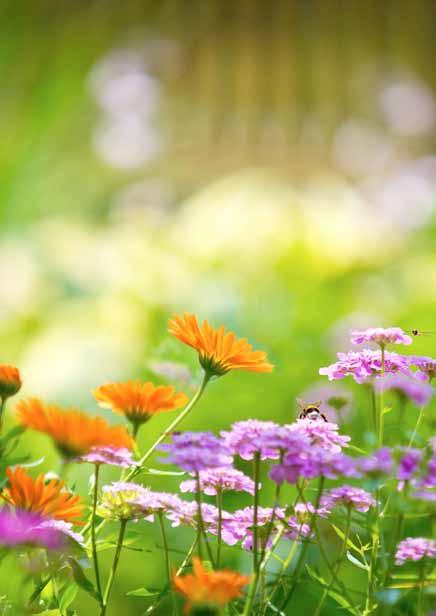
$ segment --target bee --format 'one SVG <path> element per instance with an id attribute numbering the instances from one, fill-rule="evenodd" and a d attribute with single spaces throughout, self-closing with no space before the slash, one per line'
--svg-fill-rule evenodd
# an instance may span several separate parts
<path id="1" fill-rule="evenodd" d="M 312 421 L 316 421 L 320 419 L 325 420 L 323 421 L 328 422 L 328 420 L 324 414 L 320 411 L 320 407 L 323 401 L 318 401 L 314 403 L 306 404 L 300 399 L 297 398 L 297 403 L 300 409 L 300 412 L 298 416 L 299 419 L 307 419 Z"/>
<path id="2" fill-rule="evenodd" d="M 414 337 L 423 336 L 434 335 L 435 332 L 423 331 L 417 329 L 413 329 L 409 331 Z"/>

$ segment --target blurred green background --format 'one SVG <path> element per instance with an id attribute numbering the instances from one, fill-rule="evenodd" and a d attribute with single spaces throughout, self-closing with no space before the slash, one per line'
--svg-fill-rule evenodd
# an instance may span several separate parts
<path id="1" fill-rule="evenodd" d="M 89 391 L 103 382 L 131 378 L 149 378 L 194 391 L 200 376 L 194 353 L 166 335 L 166 319 L 177 312 L 192 311 L 216 325 L 223 323 L 267 352 L 277 367 L 272 375 L 231 374 L 213 384 L 185 427 L 220 430 L 236 419 L 251 417 L 290 421 L 296 416 L 295 396 L 311 398 L 310 388 L 319 385 L 318 368 L 334 361 L 334 352 L 349 348 L 347 333 L 352 326 L 392 325 L 436 331 L 436 259 L 435 50 L 436 4 L 432 1 L 310 1 L 198 0 L 58 2 L 20 3 L 4 0 L 0 8 L 0 127 L 3 145 L 0 149 L 0 360 L 18 364 L 24 377 L 23 394 L 99 412 Z M 161 586 L 165 577 L 154 527 L 143 523 L 134 528 L 152 557 L 133 551 L 123 553 L 111 614 L 142 614 L 147 601 L 124 596 L 129 588 Z M 372 446 L 367 393 L 344 381 L 355 402 L 340 422 L 358 445 Z M 31 432 L 22 439 L 21 450 L 43 459 L 40 470 L 58 470 L 58 460 L 47 439 Z M 140 446 L 144 449 L 170 420 L 161 416 L 141 431 Z M 8 575 L 2 567 L 2 591 L 18 597 L 22 589 L 19 576 Z M 89 468 L 73 469 L 69 478 L 86 495 Z M 417 337 L 414 353 L 432 355 L 435 337 Z M 93 614 L 96 606 L 81 592 L 75 604 L 79 614 Z M 311 606 L 316 592 L 310 586 L 301 590 L 295 606 Z M 179 550 L 189 543 L 190 531 L 171 533 L 172 545 Z M 244 570 L 248 557 L 237 553 L 226 563 Z M 227 508 L 250 504 L 248 500 L 229 497 Z M 395 440 L 395 418 L 388 427 L 388 439 Z M 413 425 L 417 411 L 411 408 L 405 420 Z M 272 490 L 265 489 L 263 504 L 267 504 Z M 106 480 L 118 475 L 105 468 Z M 11 403 L 7 421 L 14 422 Z M 333 604 L 325 614 L 338 613 Z"/>

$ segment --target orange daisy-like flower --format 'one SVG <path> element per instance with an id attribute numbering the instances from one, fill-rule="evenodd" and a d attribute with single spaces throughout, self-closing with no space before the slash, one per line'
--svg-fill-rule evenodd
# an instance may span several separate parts
<path id="1" fill-rule="evenodd" d="M 76 519 L 82 517 L 83 509 L 80 496 L 74 495 L 66 490 L 64 482 L 54 479 L 46 481 L 44 475 L 40 474 L 36 479 L 31 478 L 21 466 L 14 469 L 8 467 L 7 472 L 9 484 L 0 495 L 10 505 L 20 509 L 40 514 L 53 519 L 79 523 Z"/>
<path id="2" fill-rule="evenodd" d="M 226 332 L 224 326 L 214 330 L 206 320 L 200 327 L 195 315 L 185 313 L 183 317 L 177 316 L 169 321 L 169 332 L 181 341 L 197 350 L 199 354 L 200 363 L 206 372 L 219 376 L 224 374 L 233 369 L 238 369 L 256 372 L 271 372 L 274 366 L 268 362 L 266 353 L 261 351 L 255 351 L 246 339 L 237 339 L 233 332 Z"/>
<path id="3" fill-rule="evenodd" d="M 62 456 L 66 458 L 73 458 L 87 454 L 92 448 L 108 446 L 119 448 L 133 449 L 134 441 L 123 426 L 111 426 L 102 417 L 91 417 L 79 411 L 72 409 L 63 410 L 55 405 L 46 405 L 36 398 L 20 401 L 17 406 L 18 415 L 21 422 L 24 426 L 46 434 L 51 437 Z"/>
<path id="4" fill-rule="evenodd" d="M 193 607 L 206 608 L 216 608 L 221 609 L 232 600 L 241 596 L 243 587 L 249 583 L 250 578 L 230 570 L 212 571 L 206 570 L 198 558 L 193 558 L 193 567 L 194 573 L 183 576 L 173 576 L 173 583 L 176 590 L 185 597 L 188 601 L 185 607 L 185 613 L 189 613 Z"/>
<path id="5" fill-rule="evenodd" d="M 19 370 L 15 366 L 9 365 L 0 365 L 0 398 L 4 400 L 9 397 L 13 396 L 21 389 L 22 383 Z"/>
<path id="6" fill-rule="evenodd" d="M 138 381 L 134 382 L 130 381 L 123 383 L 114 383 L 103 385 L 96 389 L 93 393 L 96 400 L 102 407 L 111 409 L 115 412 L 123 415 L 136 427 L 145 422 L 152 416 L 159 413 L 174 410 L 183 406 L 187 403 L 188 399 L 186 395 L 182 392 L 176 393 L 173 386 L 156 386 L 150 382 L 142 383 Z"/>

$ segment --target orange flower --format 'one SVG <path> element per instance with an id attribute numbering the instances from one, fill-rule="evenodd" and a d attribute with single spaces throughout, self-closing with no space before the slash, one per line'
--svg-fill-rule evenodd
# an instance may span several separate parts
<path id="1" fill-rule="evenodd" d="M 181 341 L 197 350 L 199 354 L 200 363 L 206 372 L 219 376 L 224 374 L 233 369 L 240 369 L 255 372 L 272 372 L 273 364 L 268 363 L 266 353 L 261 351 L 254 351 L 246 339 L 237 339 L 233 332 L 226 332 L 223 325 L 218 330 L 211 327 L 208 321 L 204 321 L 200 328 L 196 316 L 185 313 L 183 318 L 177 316 L 169 321 L 169 332 Z"/>
<path id="2" fill-rule="evenodd" d="M 4 400 L 9 397 L 14 395 L 20 390 L 22 383 L 19 370 L 15 366 L 2 364 L 4 365 L 0 365 L 0 398 Z"/>
<path id="3" fill-rule="evenodd" d="M 156 386 L 150 382 L 142 383 L 138 381 L 134 382 L 131 381 L 123 383 L 114 383 L 101 386 L 93 392 L 95 398 L 100 405 L 105 408 L 110 408 L 115 412 L 124 415 L 135 427 L 145 422 L 152 416 L 162 412 L 174 410 L 183 406 L 187 403 L 188 399 L 184 392 L 175 393 L 174 387 L 170 386 Z"/>
<path id="4" fill-rule="evenodd" d="M 7 471 L 9 486 L 3 490 L 1 496 L 8 504 L 20 509 L 37 513 L 53 519 L 79 523 L 76 518 L 82 516 L 83 510 L 80 496 L 74 495 L 66 490 L 64 482 L 54 479 L 46 482 L 43 473 L 33 480 L 21 466 L 14 469 L 9 467 Z"/>
<path id="5" fill-rule="evenodd" d="M 132 449 L 134 442 L 123 426 L 110 426 L 102 417 L 91 417 L 79 411 L 72 409 L 63 410 L 55 405 L 45 405 L 39 400 L 35 398 L 18 402 L 17 409 L 20 421 L 24 426 L 46 434 L 51 437 L 62 456 L 66 458 L 73 458 L 86 454 L 94 447 L 109 446 Z"/>
<path id="6" fill-rule="evenodd" d="M 189 613 L 193 607 L 198 607 L 209 608 L 213 607 L 221 609 L 231 601 L 236 598 L 240 597 L 242 588 L 249 583 L 250 578 L 230 570 L 212 571 L 207 571 L 198 558 L 193 558 L 193 567 L 194 573 L 183 576 L 173 576 L 174 589 L 184 596 L 188 601 L 185 607 L 185 613 Z"/>

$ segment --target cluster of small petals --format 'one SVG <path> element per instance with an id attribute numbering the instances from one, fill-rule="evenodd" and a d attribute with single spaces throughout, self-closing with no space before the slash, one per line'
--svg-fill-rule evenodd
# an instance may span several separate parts
<path id="1" fill-rule="evenodd" d="M 15 510 L 5 507 L 0 512 L 0 547 L 11 548 L 19 546 L 36 547 L 42 547 L 48 549 L 59 549 L 63 544 L 63 537 L 58 529 L 48 526 L 43 526 L 45 523 L 45 518 L 36 513 L 22 510 Z"/>
<path id="2" fill-rule="evenodd" d="M 362 473 L 372 478 L 377 478 L 386 475 L 392 474 L 394 469 L 394 460 L 392 450 L 386 446 L 377 450 L 369 456 L 360 457 L 356 459 L 356 468 Z"/>
<path id="3" fill-rule="evenodd" d="M 415 377 L 423 381 L 430 381 L 436 377 L 436 359 L 426 356 L 408 356 L 409 364 L 419 369 L 414 373 Z"/>
<path id="4" fill-rule="evenodd" d="M 270 478 L 277 483 L 281 484 L 285 481 L 293 484 L 297 482 L 300 478 L 311 479 L 322 476 L 332 479 L 336 479 L 339 477 L 358 477 L 359 473 L 356 468 L 354 459 L 339 452 L 333 452 L 318 446 L 313 446 L 308 449 L 304 449 L 298 453 L 285 454 L 282 462 L 273 466 L 270 472 Z"/>
<path id="5" fill-rule="evenodd" d="M 173 527 L 184 526 L 189 526 L 193 528 L 197 528 L 199 519 L 199 510 L 198 503 L 194 501 L 185 501 L 180 498 L 178 503 L 174 503 L 173 507 L 167 509 L 166 516 L 171 523 Z M 217 534 L 219 512 L 218 508 L 213 505 L 201 503 L 201 512 L 202 522 L 205 529 L 213 534 Z M 222 519 L 226 520 L 231 518 L 231 514 L 222 510 Z M 224 540 L 224 531 L 223 538 Z"/>
<path id="6" fill-rule="evenodd" d="M 186 502 L 179 498 L 176 494 L 163 492 L 155 492 L 148 489 L 145 489 L 140 492 L 139 496 L 134 499 L 133 503 L 138 506 L 147 521 L 154 521 L 154 514 L 168 513 L 181 510 Z"/>
<path id="7" fill-rule="evenodd" d="M 136 520 L 144 516 L 144 510 L 140 502 L 140 498 L 147 495 L 148 490 L 141 485 L 131 482 L 125 482 L 119 481 L 103 487 L 103 494 L 98 509 L 99 516 L 109 519 L 120 520 Z"/>
<path id="8" fill-rule="evenodd" d="M 395 391 L 409 399 L 415 404 L 419 406 L 427 406 L 433 395 L 433 387 L 429 384 L 416 379 L 411 378 L 401 374 L 395 374 L 377 378 L 374 382 L 374 387 L 377 392 L 391 390 Z"/>
<path id="9" fill-rule="evenodd" d="M 199 478 L 200 490 L 207 495 L 216 495 L 218 491 L 244 491 L 254 495 L 254 483 L 252 479 L 240 471 L 231 467 L 224 467 L 199 471 Z M 183 481 L 180 485 L 181 492 L 191 492 L 195 493 L 197 490 L 197 481 L 194 479 Z"/>
<path id="10" fill-rule="evenodd" d="M 60 520 L 50 519 L 46 519 L 39 524 L 38 528 L 40 529 L 53 530 L 71 539 L 80 545 L 84 547 L 85 543 L 83 535 L 74 531 L 71 523 Z"/>
<path id="11" fill-rule="evenodd" d="M 320 517 L 326 518 L 330 515 L 331 511 L 325 504 L 315 509 L 315 507 L 312 503 L 308 502 L 304 503 L 295 503 L 294 510 L 295 516 L 298 521 L 310 520 L 311 516 L 315 514 Z"/>
<path id="12" fill-rule="evenodd" d="M 323 493 L 321 500 L 321 507 L 331 510 L 336 506 L 341 505 L 355 509 L 360 512 L 364 513 L 377 503 L 370 493 L 362 489 L 347 485 L 343 485 L 336 488 L 334 488 Z"/>
<path id="13" fill-rule="evenodd" d="M 418 471 L 422 457 L 422 451 L 418 449 L 409 448 L 405 448 L 403 453 L 398 463 L 397 472 L 397 477 L 399 481 L 408 481 L 412 479 Z"/>
<path id="14" fill-rule="evenodd" d="M 395 556 L 395 564 L 402 565 L 407 561 L 418 561 L 424 558 L 436 559 L 436 540 L 424 538 L 406 538 L 397 545 Z"/>
<path id="15" fill-rule="evenodd" d="M 381 350 L 376 351 L 365 349 L 358 352 L 337 353 L 338 361 L 328 366 L 319 369 L 319 374 L 327 376 L 330 381 L 335 380 L 339 380 L 347 376 L 352 376 L 357 383 L 362 384 L 370 377 L 381 373 L 382 367 Z M 412 376 L 407 357 L 391 352 L 385 352 L 385 373 L 390 374 L 395 374 L 399 372 L 409 376 Z"/>
<path id="16" fill-rule="evenodd" d="M 102 464 L 106 464 L 123 468 L 127 468 L 139 465 L 133 458 L 132 452 L 126 448 L 119 448 L 111 446 L 105 446 L 103 447 L 95 447 L 87 454 L 78 458 L 76 462 L 86 462 L 98 465 Z"/>
<path id="17" fill-rule="evenodd" d="M 206 469 L 228 466 L 232 464 L 233 460 L 230 450 L 222 440 L 209 432 L 186 432 L 174 434 L 170 444 L 161 445 L 160 449 L 168 453 L 167 458 L 163 459 L 163 462 L 175 464 L 188 472 L 195 474 Z"/>
<path id="18" fill-rule="evenodd" d="M 277 459 L 279 456 L 279 451 L 276 446 L 267 444 L 266 434 L 274 435 L 279 428 L 278 424 L 271 421 L 265 421 L 249 419 L 232 424 L 230 431 L 222 431 L 221 435 L 225 444 L 234 455 L 238 455 L 245 460 L 252 460 L 256 452 L 260 454 L 261 459 Z"/>
<path id="19" fill-rule="evenodd" d="M 379 327 L 375 328 L 369 328 L 365 330 L 353 330 L 351 333 L 351 343 L 358 345 L 368 343 L 375 343 L 381 346 L 385 346 L 389 344 L 397 344 L 410 345 L 412 342 L 412 338 L 404 332 L 401 328 L 396 327 L 384 328 Z"/>
<path id="20" fill-rule="evenodd" d="M 330 422 L 326 422 L 322 419 L 316 420 L 299 419 L 294 423 L 289 426 L 289 430 L 299 436 L 309 440 L 311 446 L 318 446 L 334 453 L 341 451 L 343 447 L 347 447 L 351 437 L 338 434 L 338 425 Z"/>
<path id="21" fill-rule="evenodd" d="M 417 500 L 420 500 L 428 502 L 432 502 L 436 503 L 436 489 L 423 487 L 415 490 L 411 493 L 411 497 Z"/>

